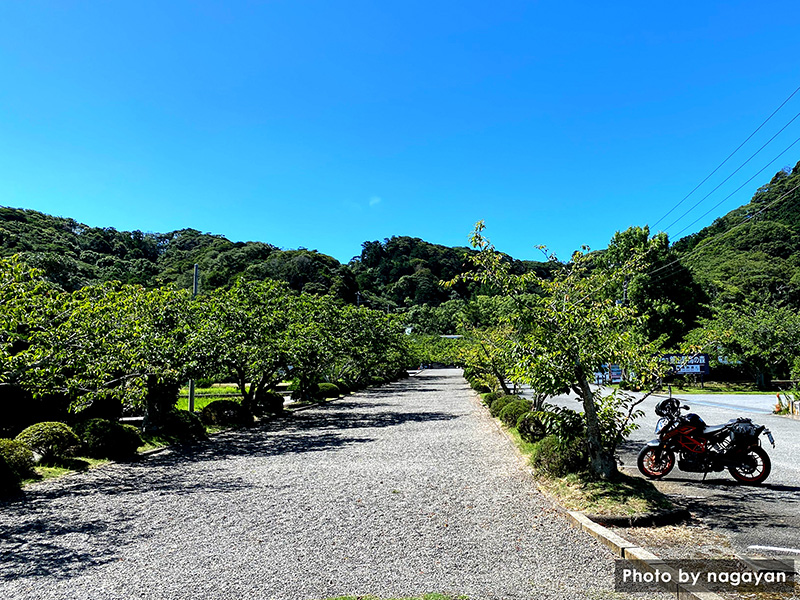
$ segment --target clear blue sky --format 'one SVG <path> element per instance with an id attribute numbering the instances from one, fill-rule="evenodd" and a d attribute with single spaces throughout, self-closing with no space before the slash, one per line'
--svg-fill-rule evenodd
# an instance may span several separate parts
<path id="1" fill-rule="evenodd" d="M 800 84 L 800 13 L 795 2 L 540 2 L 275 0 L 262 2 L 26 0 L 0 3 L 0 204 L 71 217 L 89 225 L 162 232 L 189 227 L 239 240 L 260 240 L 286 248 L 312 247 L 346 261 L 360 252 L 362 242 L 405 234 L 448 245 L 466 245 L 473 223 L 483 218 L 495 246 L 519 258 L 540 258 L 534 245 L 545 244 L 563 259 L 583 244 L 602 249 L 616 230 L 656 221 L 707 175 Z M 671 237 L 764 166 L 770 166 L 748 186 L 681 235 L 695 231 L 745 201 L 780 168 L 800 161 L 800 144 L 771 162 L 800 132 L 800 118 L 724 186 L 669 231 Z M 800 92 L 714 178 L 670 216 L 678 217 L 800 111 Z"/>

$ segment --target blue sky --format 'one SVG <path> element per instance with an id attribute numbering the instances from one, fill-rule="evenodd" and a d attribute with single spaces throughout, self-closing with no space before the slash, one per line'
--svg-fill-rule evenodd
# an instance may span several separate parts
<path id="1" fill-rule="evenodd" d="M 30 1 L 0 3 L 0 204 L 71 217 L 89 225 L 162 232 L 189 227 L 239 240 L 261 240 L 285 248 L 312 247 L 346 261 L 360 252 L 362 242 L 404 234 L 447 245 L 465 245 L 475 222 L 483 218 L 494 245 L 518 258 L 537 259 L 541 243 L 565 258 L 583 244 L 602 249 L 616 230 L 655 222 L 691 190 L 800 85 L 800 15 L 794 2 L 601 2 L 344 1 L 192 2 Z M 800 144 L 778 156 L 800 133 L 799 118 L 716 193 L 668 231 L 672 237 L 764 166 L 766 170 L 741 191 L 680 235 L 691 233 L 744 202 L 779 169 L 800 160 Z M 800 110 L 800 92 L 720 172 L 658 227 L 663 227 L 708 192 Z"/>

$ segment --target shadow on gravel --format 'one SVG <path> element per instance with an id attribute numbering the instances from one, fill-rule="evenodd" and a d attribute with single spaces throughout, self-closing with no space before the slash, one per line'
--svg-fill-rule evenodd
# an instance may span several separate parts
<path id="1" fill-rule="evenodd" d="M 456 419 L 460 416 L 436 411 L 404 411 L 395 404 L 383 402 L 383 397 L 407 391 L 434 391 L 436 376 L 426 376 L 424 381 L 405 381 L 365 392 L 355 398 L 334 402 L 254 427 L 224 433 L 207 442 L 173 449 L 132 463 L 118 463 L 28 488 L 19 497 L 0 502 L 0 581 L 27 580 L 34 586 L 39 577 L 66 578 L 119 559 L 119 549 L 154 533 L 147 513 L 156 498 L 217 494 L 230 494 L 253 491 L 252 484 L 233 473 L 212 465 L 212 469 L 187 468 L 192 465 L 238 457 L 263 458 L 279 455 L 337 451 L 349 445 L 369 443 L 375 440 L 367 432 L 371 429 L 399 426 L 404 424 Z M 92 512 L 83 506 L 113 506 L 113 511 Z M 117 496 L 112 505 L 106 501 L 94 502 L 96 496 Z"/>
<path id="2" fill-rule="evenodd" d="M 42 577 L 62 578 L 74 576 L 85 570 L 111 562 L 116 559 L 117 548 L 129 543 L 128 526 L 116 524 L 113 531 L 103 520 L 76 520 L 68 523 L 54 515 L 49 518 L 38 518 L 26 515 L 21 515 L 12 525 L 4 524 L 0 540 L 0 582 Z M 90 551 L 70 548 L 70 540 L 88 537 L 103 541 Z"/>

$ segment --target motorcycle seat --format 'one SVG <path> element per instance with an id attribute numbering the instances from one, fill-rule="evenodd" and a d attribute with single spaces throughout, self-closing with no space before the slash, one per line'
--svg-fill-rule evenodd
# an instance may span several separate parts
<path id="1" fill-rule="evenodd" d="M 727 427 L 727 424 L 722 424 L 724 425 L 706 426 L 703 431 L 705 433 L 716 433 L 720 431 L 721 431 Z"/>

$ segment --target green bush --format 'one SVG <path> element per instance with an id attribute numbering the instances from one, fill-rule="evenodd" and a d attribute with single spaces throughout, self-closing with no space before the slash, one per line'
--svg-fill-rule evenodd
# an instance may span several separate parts
<path id="1" fill-rule="evenodd" d="M 482 403 L 488 407 L 490 407 L 493 402 L 503 394 L 496 392 L 487 392 L 481 394 Z"/>
<path id="2" fill-rule="evenodd" d="M 330 383 L 320 383 L 317 387 L 315 394 L 315 398 L 320 400 L 328 398 L 336 398 L 340 395 L 340 391 L 337 385 Z"/>
<path id="3" fill-rule="evenodd" d="M 492 391 L 488 384 L 485 383 L 478 379 L 474 379 L 469 382 L 473 390 L 479 393 L 488 393 Z"/>
<path id="4" fill-rule="evenodd" d="M 21 432 L 16 439 L 30 448 L 39 457 L 39 461 L 46 461 L 65 457 L 73 453 L 74 449 L 80 446 L 80 440 L 70 427 L 60 422 L 43 422 L 32 425 Z"/>
<path id="5" fill-rule="evenodd" d="M 266 391 L 261 395 L 253 405 L 253 411 L 256 416 L 264 416 L 270 414 L 277 414 L 283 411 L 284 398 L 282 394 L 274 391 Z"/>
<path id="6" fill-rule="evenodd" d="M 494 400 L 490 406 L 490 414 L 494 417 L 498 417 L 503 408 L 512 402 L 516 400 L 521 399 L 517 396 L 511 395 L 503 395 Z"/>
<path id="7" fill-rule="evenodd" d="M 96 458 L 108 458 L 116 460 L 124 460 L 134 458 L 137 454 L 137 450 L 143 443 L 142 439 L 137 428 L 130 425 L 125 425 L 109 420 L 96 418 L 77 424 L 75 428 L 85 447 L 87 455 Z"/>
<path id="8" fill-rule="evenodd" d="M 200 420 L 196 415 L 185 410 L 173 410 L 165 416 L 161 433 L 165 436 L 181 442 L 208 439 L 205 428 Z"/>
<path id="9" fill-rule="evenodd" d="M 566 441 L 560 439 L 554 435 L 549 435 L 533 445 L 530 462 L 534 469 L 538 472 L 557 477 L 581 471 L 586 469 L 588 462 L 583 440 L 577 438 Z"/>
<path id="10" fill-rule="evenodd" d="M 498 415 L 502 423 L 508 427 L 514 427 L 521 416 L 530 411 L 532 407 L 532 401 L 525 399 L 518 399 L 509 403 L 503 408 L 501 410 Z"/>
<path id="11" fill-rule="evenodd" d="M 20 487 L 20 481 L 21 479 L 14 469 L 13 470 L 4 457 L 0 454 L 0 496 L 10 495 L 18 491 Z"/>
<path id="12" fill-rule="evenodd" d="M 527 412 L 519 417 L 516 426 L 522 440 L 529 443 L 534 443 L 544 438 L 547 434 L 546 428 L 537 412 Z"/>
<path id="13" fill-rule="evenodd" d="M 0 457 L 16 475 L 20 479 L 31 477 L 35 475 L 34 469 L 34 460 L 33 453 L 29 447 L 23 443 L 17 440 L 7 439 L 0 439 Z"/>
<path id="14" fill-rule="evenodd" d="M 240 403 L 232 400 L 215 400 L 206 405 L 200 412 L 200 420 L 203 424 L 208 425 L 224 426 L 231 425 L 244 425 L 252 423 L 252 419 L 247 413 Z"/>
<path id="15" fill-rule="evenodd" d="M 340 380 L 336 382 L 336 384 L 339 389 L 339 391 L 342 395 L 346 395 L 351 393 L 351 387 L 345 382 L 341 380 Z"/>

